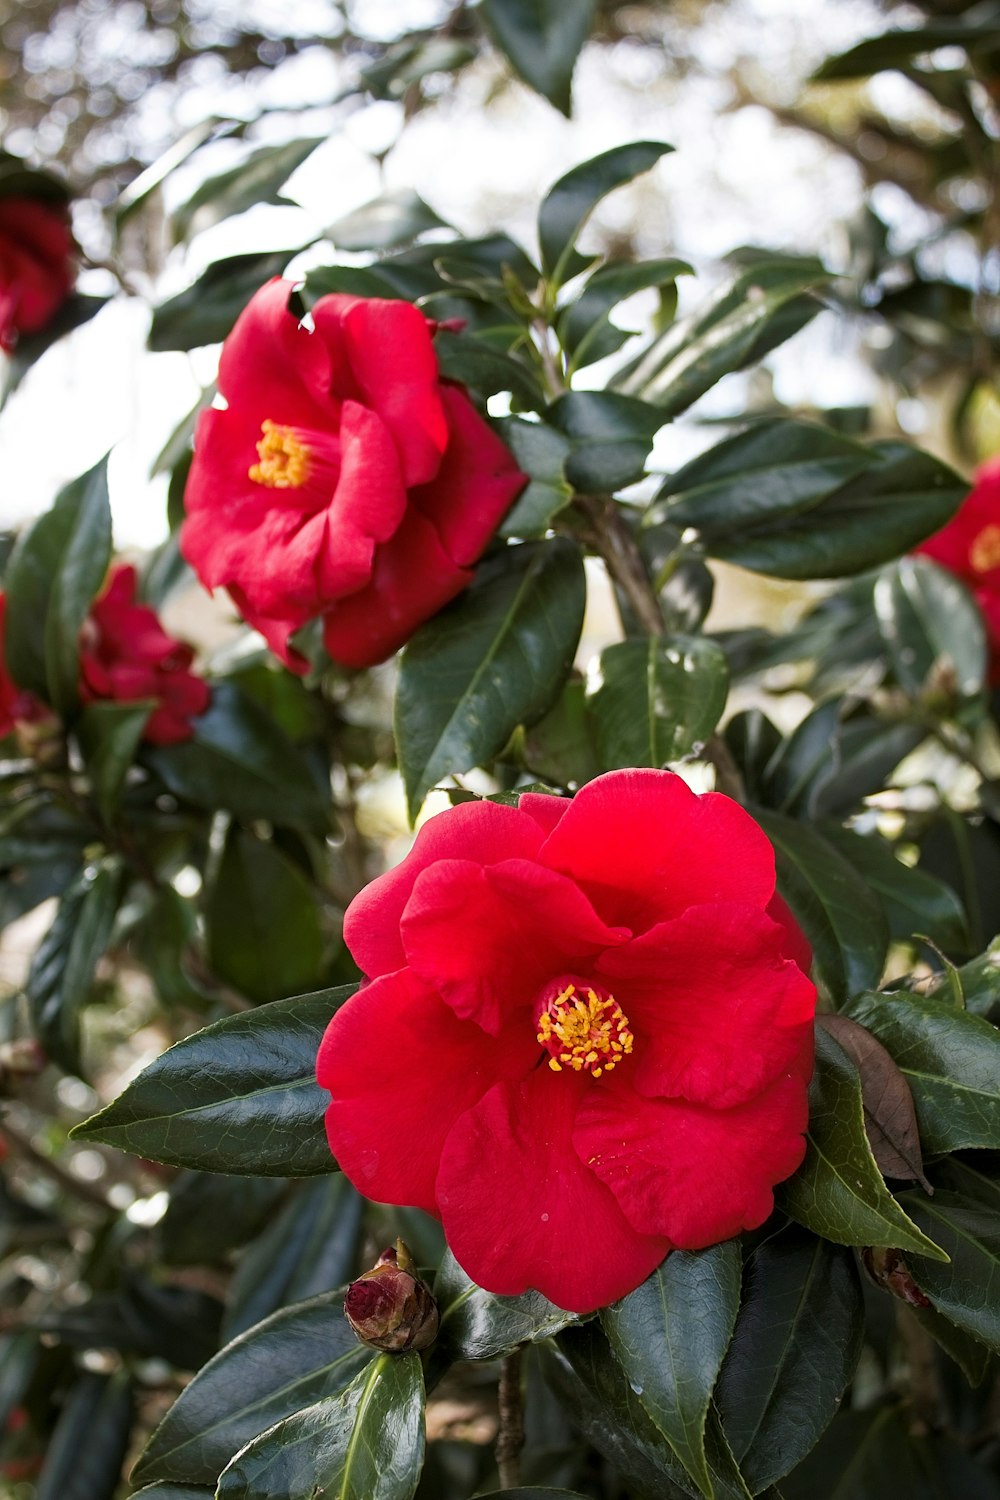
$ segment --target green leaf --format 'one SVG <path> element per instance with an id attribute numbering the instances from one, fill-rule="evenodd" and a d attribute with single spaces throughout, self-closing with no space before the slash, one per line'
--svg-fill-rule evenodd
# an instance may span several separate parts
<path id="1" fill-rule="evenodd" d="M 846 815 L 854 811 L 866 797 L 883 789 L 901 761 L 925 740 L 927 732 L 921 725 L 888 722 L 863 712 L 854 714 L 838 726 L 835 743 L 832 747 L 834 764 L 815 783 L 809 801 L 810 815 Z M 850 672 L 850 663 L 844 662 L 842 666 Z"/>
<path id="2" fill-rule="evenodd" d="M 76 729 L 99 812 L 106 823 L 113 823 L 119 796 L 143 735 L 153 704 L 149 700 L 137 702 L 94 702 L 85 706 L 77 722 Z"/>
<path id="3" fill-rule="evenodd" d="M 990 1023 L 943 1000 L 926 1000 L 900 993 L 856 996 L 846 1012 L 875 1035 L 886 1047 L 904 1075 L 912 1093 L 922 1145 L 927 1153 L 945 1152 L 969 1147 L 1000 1148 L 1000 1031 Z"/>
<path id="4" fill-rule="evenodd" d="M 339 250 L 350 252 L 369 250 L 384 251 L 409 243 L 427 231 L 450 227 L 411 188 L 402 188 L 382 195 L 362 205 L 328 227 L 327 235 Z"/>
<path id="5" fill-rule="evenodd" d="M 572 497 L 572 488 L 564 474 L 565 461 L 571 450 L 571 444 L 560 432 L 542 422 L 529 422 L 510 417 L 495 424 L 522 471 L 529 476 L 529 482 L 500 527 L 500 536 L 527 539 L 544 536 L 554 516 L 568 504 Z"/>
<path id="6" fill-rule="evenodd" d="M 112 1500 L 119 1491 L 122 1465 L 127 1449 L 134 1416 L 133 1380 L 125 1370 L 112 1374 L 84 1371 L 79 1374 L 64 1398 L 57 1423 L 48 1441 L 44 1462 L 33 1491 L 36 1500 Z"/>
<path id="7" fill-rule="evenodd" d="M 697 1252 L 674 1251 L 636 1291 L 600 1314 L 610 1345 L 632 1386 L 704 1496 L 712 1500 L 714 1489 L 705 1447 L 705 1433 L 715 1382 L 735 1325 L 740 1299 L 742 1263 L 739 1241 L 734 1240 Z"/>
<path id="8" fill-rule="evenodd" d="M 230 832 L 204 907 L 207 955 L 211 969 L 243 995 L 258 1003 L 311 990 L 319 981 L 323 972 L 325 944 L 317 892 L 300 868 L 270 841 L 261 840 L 234 825 Z"/>
<path id="9" fill-rule="evenodd" d="M 538 409 L 544 406 L 544 396 L 537 375 L 527 364 L 470 333 L 441 330 L 434 342 L 440 373 L 447 378 L 459 382 L 485 398 L 509 391 L 520 405 L 528 409 Z"/>
<path id="10" fill-rule="evenodd" d="M 554 287 L 560 285 L 569 266 L 577 238 L 598 202 L 614 190 L 652 168 L 663 155 L 674 149 L 663 142 L 640 141 L 613 148 L 573 168 L 556 182 L 539 206 L 538 225 L 543 271 Z M 549 1 L 565 15 L 569 9 L 559 0 Z M 522 7 L 526 12 L 530 7 L 521 0 Z"/>
<path id="11" fill-rule="evenodd" d="M 602 766 L 608 770 L 631 766 L 660 767 L 697 750 L 712 733 L 727 701 L 728 675 L 724 654 L 716 644 L 703 637 L 674 636 L 627 640 L 604 649 L 588 685 L 587 696 Z"/>
<path id="12" fill-rule="evenodd" d="M 983 616 L 963 583 L 928 559 L 920 557 L 903 558 L 879 577 L 875 587 L 875 609 L 881 635 L 901 686 L 914 698 L 937 681 L 938 691 L 950 689 L 962 697 L 974 697 L 984 689 L 988 656 Z"/>
<path id="13" fill-rule="evenodd" d="M 418 1484 L 424 1456 L 424 1385 L 420 1356 L 412 1352 L 400 1355 L 380 1354 L 340 1396 L 327 1398 L 277 1424 L 241 1450 L 220 1477 L 216 1493 L 218 1500 L 270 1500 L 279 1495 L 286 1500 L 314 1500 L 319 1494 L 332 1500 L 411 1500 Z"/>
<path id="14" fill-rule="evenodd" d="M 565 538 L 507 548 L 479 566 L 474 582 L 462 596 L 418 631 L 403 652 L 396 697 L 395 724 L 398 753 L 411 818 L 415 817 L 427 792 L 443 777 L 488 761 L 503 749 L 515 727 L 538 720 L 555 700 L 572 663 L 582 625 L 586 588 L 581 555 L 576 545 Z"/>
<path id="15" fill-rule="evenodd" d="M 193 721 L 194 737 L 182 743 L 164 747 L 148 747 L 143 754 L 172 793 L 209 810 L 226 809 L 247 823 L 263 818 L 283 827 L 327 828 L 330 817 L 328 789 L 317 778 L 313 766 L 264 711 L 230 682 L 215 682 L 210 707 Z"/>
<path id="16" fill-rule="evenodd" d="M 89 997 L 97 964 L 107 948 L 122 892 L 124 872 L 117 859 L 112 859 L 87 867 L 62 896 L 55 917 L 34 954 L 25 986 L 35 1034 L 49 1056 L 68 1072 L 80 1072 L 80 1012 Z"/>
<path id="17" fill-rule="evenodd" d="M 153 1160 L 202 1170 L 268 1176 L 309 1176 L 336 1170 L 325 1137 L 323 1120 L 328 1098 L 315 1081 L 316 1054 L 330 1017 L 357 989 L 350 985 L 274 1002 L 258 1009 L 227 1016 L 173 1046 L 139 1075 L 115 1101 L 73 1130 L 77 1138 L 96 1140 Z"/>
<path id="18" fill-rule="evenodd" d="M 792 1229 L 760 1243 L 748 1261 L 741 1310 L 718 1383 L 717 1399 L 724 1428 L 751 1489 L 755 1494 L 787 1473 L 811 1450 L 834 1415 L 859 1359 L 864 1333 L 864 1307 L 860 1280 L 852 1253 Z"/>
<path id="19" fill-rule="evenodd" d="M 818 299 L 802 297 L 804 291 L 827 280 L 828 274 L 820 261 L 795 257 L 776 257 L 749 267 L 720 289 L 700 312 L 673 325 L 614 379 L 617 390 L 643 398 L 659 407 L 663 422 L 682 412 L 727 374 L 745 367 L 799 328 L 822 308 Z M 798 314 L 790 323 L 781 321 L 782 314 L 790 304 Z"/>
<path id="20" fill-rule="evenodd" d="M 178 1485 L 170 1483 L 158 1483 L 134 1492 L 133 1500 L 210 1500 L 214 1493 L 214 1485 L 209 1488 L 200 1486 Z"/>
<path id="21" fill-rule="evenodd" d="M 448 1251 L 441 1262 L 433 1288 L 440 1312 L 439 1350 L 452 1361 L 491 1359 L 508 1354 L 522 1344 L 546 1338 L 577 1321 L 576 1316 L 557 1307 L 536 1291 L 517 1296 L 500 1296 L 485 1291 L 471 1280 Z"/>
<path id="22" fill-rule="evenodd" d="M 817 780 L 822 781 L 831 769 L 831 748 L 835 747 L 843 705 L 841 699 L 833 698 L 817 705 L 777 747 L 763 772 L 761 786 L 763 800 L 777 812 L 804 815 L 811 814 Z"/>
<path id="23" fill-rule="evenodd" d="M 558 339 L 569 357 L 570 371 L 581 368 L 616 351 L 633 334 L 609 322 L 610 314 L 621 301 L 644 289 L 672 287 L 678 275 L 693 274 L 693 266 L 672 257 L 658 260 L 639 262 L 609 262 L 592 273 L 577 297 L 560 314 L 557 321 Z"/>
<path id="24" fill-rule="evenodd" d="M 994 1352 L 1000 1354 L 1000 1194 L 986 1202 L 939 1188 L 931 1200 L 916 1192 L 906 1193 L 901 1200 L 914 1220 L 943 1247 L 951 1259 L 943 1266 L 922 1260 L 907 1265 L 922 1291 L 931 1299 L 934 1309 Z"/>
<path id="25" fill-rule="evenodd" d="M 967 919 L 960 900 L 949 885 L 919 868 L 906 865 L 894 853 L 893 846 L 877 834 L 861 835 L 831 822 L 823 822 L 820 826 L 821 836 L 845 857 L 879 898 L 887 914 L 891 938 L 908 942 L 917 934 L 928 937 L 944 949 L 965 949 L 968 942 Z"/>
<path id="26" fill-rule="evenodd" d="M 610 391 L 573 391 L 560 397 L 547 409 L 547 420 L 572 440 L 572 449 L 565 462 L 566 477 L 579 492 L 605 494 L 641 479 L 656 432 L 663 426 L 662 414 L 644 402 Z"/>
<path id="27" fill-rule="evenodd" d="M 775 848 L 779 889 L 792 910 L 813 949 L 813 972 L 820 984 L 838 1004 L 850 994 L 876 986 L 881 976 L 888 947 L 888 924 L 880 905 L 849 862 L 812 827 L 777 813 L 755 807 L 754 814 Z"/>
<path id="28" fill-rule="evenodd" d="M 111 520 L 107 486 L 107 458 L 67 486 L 59 494 L 51 510 L 42 515 L 20 539 L 13 552 L 5 574 L 6 617 L 4 646 L 7 666 L 19 688 L 39 693 L 61 714 L 70 713 L 76 704 L 79 667 L 79 633 L 92 601 L 102 585 L 111 555 Z"/>
<path id="29" fill-rule="evenodd" d="M 926 1236 L 888 1191 L 872 1155 L 865 1129 L 861 1085 L 856 1067 L 831 1037 L 818 1027 L 816 1034 L 816 1068 L 810 1092 L 810 1119 L 806 1160 L 792 1179 L 777 1189 L 777 1206 L 814 1233 L 840 1244 L 855 1246 L 889 1246 L 945 1262 L 948 1252 Z"/>
<path id="30" fill-rule="evenodd" d="M 953 19 L 936 17 L 920 26 L 895 29 L 859 42 L 845 52 L 827 59 L 813 76 L 818 82 L 866 77 L 884 70 L 901 68 L 920 55 L 945 47 L 960 46 L 974 54 L 980 50 L 991 51 L 1000 47 L 1000 27 L 990 20 L 974 21 L 959 16 Z"/>
<path id="31" fill-rule="evenodd" d="M 572 74 L 577 57 L 588 35 L 596 8 L 596 0 L 483 0 L 483 14 L 496 42 L 520 77 L 564 114 L 570 114 Z"/>
<path id="32" fill-rule="evenodd" d="M 295 171 L 324 140 L 322 136 L 260 147 L 234 166 L 205 180 L 184 204 L 172 215 L 172 230 L 175 244 L 257 204 L 272 204 L 287 201 L 280 190 Z"/>
<path id="33" fill-rule="evenodd" d="M 908 1404 L 896 1403 L 888 1406 L 880 1404 L 866 1411 L 846 1411 L 841 1413 L 812 1455 L 781 1485 L 785 1500 L 882 1500 L 903 1496 L 907 1500 L 998 1500 L 997 1482 L 988 1469 L 948 1439 L 935 1433 L 924 1435 L 914 1423 Z"/>
<path id="34" fill-rule="evenodd" d="M 217 1264 L 256 1236 L 274 1216 L 288 1186 L 283 1180 L 264 1177 L 235 1177 L 214 1173 L 183 1171 L 169 1185 L 166 1211 L 154 1229 L 157 1257 L 170 1266 Z"/>
<path id="35" fill-rule="evenodd" d="M 256 291 L 275 276 L 281 275 L 289 261 L 296 253 L 296 248 L 234 255 L 212 263 L 191 286 L 154 309 L 147 346 L 155 352 L 186 350 L 223 341 Z"/>
<path id="36" fill-rule="evenodd" d="M 426 41 L 417 41 L 407 38 L 389 47 L 385 54 L 363 68 L 360 77 L 366 89 L 378 99 L 403 100 L 413 85 L 420 83 L 428 74 L 456 71 L 475 59 L 477 53 L 473 48 L 453 37 L 430 35 Z"/>
<path id="37" fill-rule="evenodd" d="M 600 774 L 602 767 L 595 750 L 595 731 L 585 697 L 585 686 L 581 679 L 571 678 L 553 707 L 533 726 L 525 732 L 521 748 L 523 762 L 528 770 L 551 784 L 567 787 L 581 785 Z"/>
<path id="38" fill-rule="evenodd" d="M 718 535 L 707 548 L 713 556 L 765 574 L 790 579 L 832 578 L 857 574 L 898 557 L 945 524 L 967 492 L 967 484 L 949 467 L 906 443 L 873 443 L 869 450 L 874 462 L 865 470 L 807 510 L 775 518 L 727 537 Z"/>
<path id="39" fill-rule="evenodd" d="M 372 1351 L 358 1342 L 342 1313 L 344 1287 L 281 1310 L 233 1340 L 196 1374 L 180 1395 L 150 1439 L 133 1472 L 134 1482 L 171 1481 L 214 1484 L 218 1475 L 236 1453 L 260 1433 L 316 1401 L 341 1394 L 372 1358 Z"/>

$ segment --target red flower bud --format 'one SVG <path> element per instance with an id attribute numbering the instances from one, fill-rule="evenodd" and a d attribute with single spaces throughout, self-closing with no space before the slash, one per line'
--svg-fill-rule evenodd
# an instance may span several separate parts
<path id="1" fill-rule="evenodd" d="M 876 1284 L 911 1307 L 930 1308 L 934 1305 L 915 1282 L 901 1253 L 897 1249 L 878 1247 L 863 1247 L 860 1252 L 863 1265 Z"/>
<path id="2" fill-rule="evenodd" d="M 415 1273 L 412 1256 L 402 1239 L 397 1239 L 395 1246 L 384 1250 L 374 1267 L 349 1286 L 345 1298 L 344 1309 L 347 1319 L 359 1340 L 373 1347 L 393 1353 L 425 1349 L 437 1336 L 439 1321 L 437 1304 L 427 1286 Z"/>

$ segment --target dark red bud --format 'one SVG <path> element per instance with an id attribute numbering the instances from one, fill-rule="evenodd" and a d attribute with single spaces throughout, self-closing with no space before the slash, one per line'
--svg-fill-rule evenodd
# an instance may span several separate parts
<path id="1" fill-rule="evenodd" d="M 424 1349 L 432 1343 L 438 1333 L 439 1317 L 437 1305 L 429 1289 L 415 1273 L 411 1254 L 402 1240 L 397 1240 L 395 1246 L 384 1251 L 374 1266 L 348 1287 L 344 1305 L 345 1316 L 359 1339 L 372 1347 L 391 1352 Z"/>

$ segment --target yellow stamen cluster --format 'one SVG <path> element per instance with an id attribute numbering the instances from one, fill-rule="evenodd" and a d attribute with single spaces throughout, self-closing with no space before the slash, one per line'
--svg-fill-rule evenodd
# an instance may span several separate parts
<path id="1" fill-rule="evenodd" d="M 1000 525 L 988 524 L 975 537 L 969 549 L 969 562 L 974 571 L 978 573 L 988 572 L 1000 565 Z"/>
<path id="2" fill-rule="evenodd" d="M 291 428 L 277 424 L 266 418 L 262 424 L 262 437 L 256 444 L 259 461 L 250 467 L 248 475 L 251 480 L 271 488 L 297 488 L 304 484 L 308 476 L 310 452 L 307 446 L 299 439 Z"/>
<path id="3" fill-rule="evenodd" d="M 549 1058 L 549 1069 L 559 1073 L 565 1066 L 577 1072 L 586 1069 L 596 1078 L 613 1070 L 619 1061 L 633 1051 L 634 1038 L 622 1009 L 611 995 L 602 999 L 592 988 L 580 993 L 574 984 L 569 984 L 552 999 L 539 1018 L 537 1040 L 546 1047 L 561 1044 L 563 1048 Z"/>

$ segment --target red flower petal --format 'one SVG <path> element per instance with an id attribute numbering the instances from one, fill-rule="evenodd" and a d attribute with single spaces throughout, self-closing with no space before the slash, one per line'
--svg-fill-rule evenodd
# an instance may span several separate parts
<path id="1" fill-rule="evenodd" d="M 803 1160 L 808 1113 L 806 1089 L 801 1077 L 782 1077 L 753 1099 L 733 1109 L 719 1110 L 676 1100 L 649 1100 L 633 1092 L 622 1072 L 605 1086 L 590 1088 L 581 1104 L 574 1132 L 574 1146 L 580 1158 L 613 1191 L 628 1221 L 645 1233 L 666 1235 L 678 1249 L 699 1249 L 763 1224 L 773 1208 L 773 1186 L 789 1177 Z"/>
<path id="2" fill-rule="evenodd" d="M 607 773 L 582 787 L 542 849 L 540 861 L 569 875 L 581 884 L 607 922 L 628 924 L 635 932 L 675 916 L 691 906 L 716 901 L 737 901 L 764 908 L 774 893 L 774 853 L 763 831 L 739 805 L 719 793 L 696 796 L 679 776 L 656 770 L 624 770 Z"/>
<path id="3" fill-rule="evenodd" d="M 512 1296 L 534 1288 L 564 1309 L 585 1314 L 630 1292 L 660 1263 L 670 1246 L 665 1236 L 636 1230 L 628 1223 L 612 1193 L 580 1160 L 572 1146 L 573 1123 L 581 1099 L 593 1086 L 589 1079 L 537 1069 L 520 1081 L 500 1083 L 455 1121 L 443 1149 L 436 1193 L 448 1242 L 459 1263 L 478 1284 L 495 1293 Z"/>
<path id="4" fill-rule="evenodd" d="M 597 971 L 625 1012 L 637 1040 L 629 1072 L 633 1086 L 644 1095 L 678 1095 L 724 1110 L 747 1100 L 800 1059 L 811 1062 L 816 988 L 795 964 L 782 957 L 782 931 L 768 916 L 745 905 L 717 905 L 695 907 L 619 949 L 604 954 Z"/>
<path id="5" fill-rule="evenodd" d="M 340 431 L 342 463 L 339 479 L 325 522 L 325 538 L 315 560 L 317 605 L 357 592 L 371 579 L 376 542 L 387 542 L 400 525 L 406 509 L 407 497 L 392 437 L 378 415 L 352 401 L 344 401 Z"/>
<path id="6" fill-rule="evenodd" d="M 231 407 L 260 434 L 260 423 L 266 418 L 280 424 L 293 424 L 321 430 L 335 430 L 338 407 L 330 401 L 333 373 L 331 354 L 327 342 L 300 324 L 287 306 L 295 283 L 275 278 L 255 293 L 225 341 L 220 359 L 218 389 Z M 255 458 L 252 450 L 247 465 Z"/>
<path id="7" fill-rule="evenodd" d="M 532 817 L 547 836 L 555 827 L 571 804 L 570 799 L 552 795 L 528 792 L 521 795 L 518 799 L 518 808 Z"/>
<path id="8" fill-rule="evenodd" d="M 401 918 L 419 874 L 437 861 L 461 858 L 489 866 L 508 859 L 529 858 L 537 852 L 543 838 L 536 823 L 518 809 L 493 802 L 464 803 L 432 818 L 420 829 L 411 850 L 400 864 L 368 885 L 353 899 L 344 917 L 344 940 L 362 971 L 370 977 L 394 972 L 407 964 L 400 934 Z"/>
<path id="9" fill-rule="evenodd" d="M 333 1016 L 320 1047 L 317 1064 L 317 1082 L 334 1096 L 325 1116 L 330 1147 L 342 1169 L 359 1190 L 377 1201 L 413 1205 L 436 1214 L 435 1180 L 442 1146 L 458 1117 L 475 1104 L 499 1077 L 517 1077 L 533 1065 L 538 1051 L 533 1035 L 517 1026 L 499 1037 L 488 1036 L 474 1025 L 461 1022 L 431 989 L 407 971 L 379 978 L 359 991 Z"/>
<path id="10" fill-rule="evenodd" d="M 565 970 L 585 969 L 598 953 L 627 939 L 629 930 L 609 928 L 595 913 L 589 901 L 573 882 L 527 859 L 512 859 L 485 867 L 473 861 L 440 859 L 418 875 L 401 918 L 401 937 L 408 964 L 436 987 L 459 1016 L 472 1018 L 489 1032 L 497 1032 L 513 1008 L 532 1006 L 545 982 Z"/>

